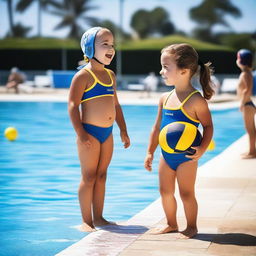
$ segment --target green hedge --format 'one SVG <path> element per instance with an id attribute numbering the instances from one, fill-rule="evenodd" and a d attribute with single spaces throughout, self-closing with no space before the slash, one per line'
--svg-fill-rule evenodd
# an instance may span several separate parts
<path id="1" fill-rule="evenodd" d="M 198 50 L 219 50 L 232 51 L 232 48 L 225 46 L 217 45 L 209 43 L 179 35 L 174 35 L 158 38 L 152 38 L 141 40 L 137 40 L 125 41 L 118 47 L 122 50 L 160 50 L 164 47 L 170 44 L 177 43 L 189 43 Z M 0 49 L 64 49 L 80 49 L 79 42 L 73 39 L 67 39 L 45 38 L 32 38 L 28 39 L 24 38 L 11 38 L 9 39 L 4 39 L 0 40 Z"/>

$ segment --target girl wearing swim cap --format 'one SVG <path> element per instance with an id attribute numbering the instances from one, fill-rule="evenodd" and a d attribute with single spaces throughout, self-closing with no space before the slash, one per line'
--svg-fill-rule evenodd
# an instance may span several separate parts
<path id="1" fill-rule="evenodd" d="M 121 107 L 119 103 L 116 91 L 116 79 L 113 71 L 105 68 L 105 65 L 109 65 L 113 59 L 115 54 L 113 35 L 109 29 L 98 27 L 94 27 L 85 32 L 81 40 L 81 47 L 85 57 L 86 64 L 81 67 L 79 72 L 73 78 L 70 89 L 68 107 L 70 118 L 77 135 L 77 143 L 78 151 L 81 167 L 81 180 L 79 188 L 79 199 L 83 222 L 80 229 L 86 232 L 96 231 L 95 227 L 104 225 L 113 224 L 103 217 L 103 211 L 107 170 L 111 160 L 113 151 L 113 139 L 112 130 L 114 121 L 116 121 L 120 129 L 120 135 L 125 148 L 129 147 L 130 141 Z"/>
<path id="2" fill-rule="evenodd" d="M 243 116 L 245 127 L 247 133 L 249 138 L 249 151 L 243 154 L 242 153 L 242 158 L 246 159 L 251 158 L 256 158 L 256 130 L 254 118 L 256 113 L 256 108 L 251 98 L 252 94 L 253 85 L 252 66 L 253 56 L 250 50 L 244 49 L 238 50 L 236 64 L 240 68 L 241 72 L 239 78 L 237 90 L 237 94 L 239 98 L 240 102 L 240 110 Z"/>

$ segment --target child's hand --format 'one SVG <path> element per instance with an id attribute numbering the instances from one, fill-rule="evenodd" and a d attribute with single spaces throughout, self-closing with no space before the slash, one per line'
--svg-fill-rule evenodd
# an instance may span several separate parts
<path id="1" fill-rule="evenodd" d="M 206 151 L 204 150 L 199 146 L 197 147 L 190 147 L 195 150 L 195 153 L 192 155 L 186 155 L 187 158 L 189 158 L 194 161 L 198 161 L 204 153 Z"/>
<path id="2" fill-rule="evenodd" d="M 126 131 L 124 131 L 120 133 L 121 139 L 123 143 L 124 147 L 124 148 L 128 148 L 130 145 L 130 139 Z"/>
<path id="3" fill-rule="evenodd" d="M 151 171 L 152 171 L 152 163 L 154 156 L 153 158 L 153 154 L 149 153 L 148 153 L 144 161 L 144 166 L 146 170 Z"/>

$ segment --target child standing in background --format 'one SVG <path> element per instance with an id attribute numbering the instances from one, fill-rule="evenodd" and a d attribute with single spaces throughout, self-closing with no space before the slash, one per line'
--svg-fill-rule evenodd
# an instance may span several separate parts
<path id="1" fill-rule="evenodd" d="M 119 104 L 116 92 L 116 81 L 114 72 L 103 67 L 110 64 L 115 54 L 113 34 L 108 29 L 99 27 L 94 27 L 84 33 L 81 40 L 81 46 L 87 63 L 74 77 L 71 84 L 68 107 L 70 118 L 77 135 L 77 144 L 82 176 L 79 188 L 79 199 L 83 222 L 81 226 L 81 230 L 87 232 L 95 231 L 95 226 L 99 226 L 111 223 L 103 218 L 103 211 L 107 170 L 111 160 L 113 151 L 113 139 L 112 130 L 115 119 L 120 129 L 120 135 L 125 148 L 129 147 L 130 141 L 127 131 L 126 125 L 121 108 Z M 78 110 L 81 105 L 81 111 Z"/>
<path id="2" fill-rule="evenodd" d="M 254 120 L 256 112 L 256 108 L 251 98 L 252 94 L 253 85 L 252 66 L 253 57 L 251 51 L 246 49 L 242 49 L 238 51 L 236 64 L 240 68 L 241 72 L 239 79 L 237 90 L 237 94 L 239 98 L 240 102 L 240 111 L 242 112 L 245 126 L 247 132 L 249 137 L 249 151 L 243 154 L 241 158 L 247 159 L 252 158 L 256 158 L 256 133 L 255 120 Z"/>
<path id="3" fill-rule="evenodd" d="M 213 132 L 213 126 L 211 116 L 206 99 L 210 99 L 213 93 L 210 77 L 211 71 L 208 64 L 204 64 L 199 61 L 197 52 L 189 44 L 175 44 L 164 48 L 161 53 L 161 64 L 162 68 L 160 73 L 166 85 L 169 86 L 173 85 L 175 88 L 170 92 L 163 94 L 159 102 L 157 118 L 152 130 L 145 160 L 145 167 L 148 171 L 152 171 L 152 162 L 154 157 L 154 153 L 159 143 L 159 136 L 160 132 L 165 126 L 174 122 L 184 122 L 189 123 L 197 127 L 201 123 L 203 130 L 203 137 L 200 146 L 192 148 L 195 150 L 194 155 L 189 155 L 185 152 L 180 153 L 167 153 L 161 145 L 162 150 L 162 154 L 159 165 L 159 175 L 160 191 L 163 207 L 167 220 L 167 225 L 153 233 L 160 234 L 179 231 L 176 217 L 177 205 L 174 195 L 176 177 L 178 183 L 180 195 L 183 203 L 187 222 L 187 226 L 185 230 L 180 233 L 183 238 L 191 238 L 197 234 L 197 216 L 198 208 L 194 188 L 198 164 L 198 160 L 205 152 L 212 138 Z M 198 91 L 194 89 L 191 83 L 191 79 L 198 69 L 200 66 L 200 81 L 203 91 L 203 98 Z"/>

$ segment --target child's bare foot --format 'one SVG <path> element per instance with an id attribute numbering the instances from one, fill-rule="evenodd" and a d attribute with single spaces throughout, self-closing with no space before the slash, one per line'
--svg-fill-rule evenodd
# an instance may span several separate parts
<path id="1" fill-rule="evenodd" d="M 95 220 L 94 221 L 94 225 L 97 226 L 113 225 L 118 225 L 114 222 L 108 221 L 102 217 L 102 218 Z"/>
<path id="2" fill-rule="evenodd" d="M 256 153 L 245 153 L 241 155 L 242 157 L 242 159 L 251 159 L 256 158 Z"/>
<path id="3" fill-rule="evenodd" d="M 97 231 L 93 225 L 91 226 L 86 223 L 82 223 L 79 227 L 78 225 L 78 230 L 84 232 L 93 232 Z"/>
<path id="4" fill-rule="evenodd" d="M 198 231 L 196 227 L 192 228 L 194 227 L 187 227 L 184 231 L 180 232 L 179 238 L 182 239 L 188 239 L 193 237 L 197 235 Z"/>
<path id="5" fill-rule="evenodd" d="M 165 226 L 160 228 L 156 228 L 149 232 L 149 234 L 155 234 L 153 235 L 162 234 L 176 232 L 178 232 L 178 227 L 172 227 L 168 225 Z"/>

